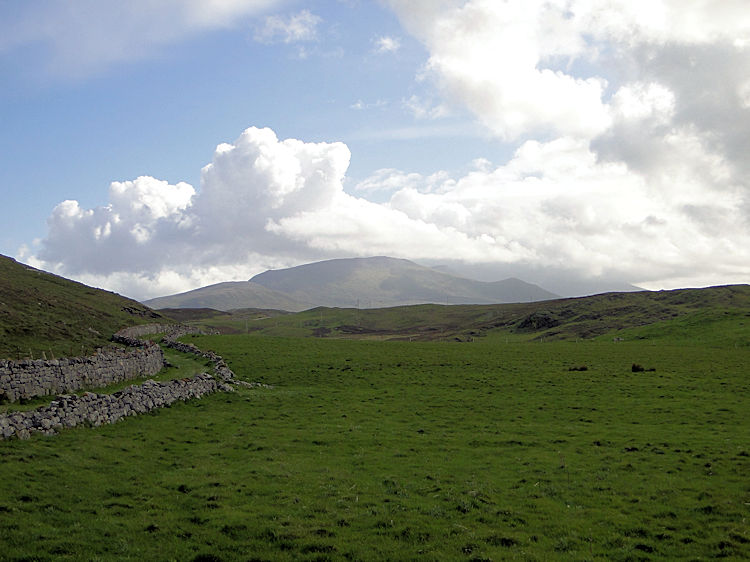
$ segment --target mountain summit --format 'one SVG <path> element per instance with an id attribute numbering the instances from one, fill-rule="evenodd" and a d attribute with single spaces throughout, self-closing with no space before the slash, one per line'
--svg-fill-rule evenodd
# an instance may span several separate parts
<path id="1" fill-rule="evenodd" d="M 145 301 L 150 307 L 208 307 L 224 310 L 249 307 L 258 308 L 280 308 L 293 311 L 320 306 L 351 308 L 376 308 L 428 303 L 449 304 L 487 304 L 536 301 L 551 299 L 557 296 L 537 286 L 513 278 L 495 282 L 482 282 L 450 275 L 406 260 L 386 257 L 335 259 L 278 270 L 270 270 L 255 276 L 248 282 L 232 283 L 232 298 L 228 298 L 226 283 L 206 287 L 189 292 Z M 289 301 L 283 304 L 279 298 L 273 303 L 265 302 L 261 288 L 276 296 L 284 295 Z M 199 304 L 194 300 L 198 292 L 201 298 Z"/>

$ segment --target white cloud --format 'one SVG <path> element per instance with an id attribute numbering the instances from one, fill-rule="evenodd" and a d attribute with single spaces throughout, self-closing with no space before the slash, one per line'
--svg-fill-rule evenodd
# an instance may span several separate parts
<path id="1" fill-rule="evenodd" d="M 84 209 L 75 201 L 65 201 L 57 206 L 48 220 L 49 232 L 38 253 L 38 260 L 50 269 L 104 285 L 111 283 L 127 283 L 113 287 L 136 296 L 162 294 L 167 287 L 184 286 L 219 279 L 218 270 L 233 278 L 240 272 L 247 277 L 263 268 L 286 264 L 311 251 L 307 245 L 275 235 L 268 225 L 282 218 L 327 207 L 343 189 L 342 183 L 350 158 L 348 147 L 340 143 L 306 143 L 291 138 L 280 142 L 270 129 L 249 128 L 232 144 L 218 145 L 212 162 L 203 168 L 200 194 L 185 182 L 174 185 L 148 177 L 126 182 L 114 182 L 110 187 L 108 204 L 94 209 Z"/>
<path id="2" fill-rule="evenodd" d="M 461 3 L 455 2 L 417 3 L 392 0 L 391 4 L 410 30 L 423 42 L 430 52 L 424 73 L 431 77 L 449 101 L 467 107 L 491 130 L 501 138 L 512 140 L 531 133 L 555 133 L 564 135 L 591 136 L 605 130 L 609 123 L 607 108 L 602 99 L 607 82 L 603 77 L 575 77 L 549 65 L 550 59 L 582 56 L 585 44 L 570 26 L 561 2 L 529 2 L 525 0 L 498 2 L 483 0 Z"/>
<path id="3" fill-rule="evenodd" d="M 740 2 L 728 1 L 717 9 L 699 0 L 653 0 L 594 2 L 587 0 L 390 0 L 405 27 L 425 44 L 430 55 L 421 75 L 436 89 L 404 102 L 417 117 L 437 119 L 454 107 L 466 108 L 495 136 L 518 144 L 512 159 L 498 165 L 482 160 L 461 177 L 440 170 L 428 175 L 383 168 L 357 184 L 350 195 L 343 187 L 350 156 L 345 144 L 279 140 L 272 130 L 249 128 L 233 143 L 220 145 L 202 175 L 200 191 L 148 178 L 112 184 L 107 205 L 87 210 L 74 201 L 64 201 L 54 210 L 37 258 L 62 273 L 93 279 L 138 296 L 152 296 L 220 280 L 246 278 L 262 269 L 331 257 L 383 254 L 422 260 L 458 260 L 478 264 L 511 264 L 526 271 L 543 268 L 570 275 L 616 278 L 651 288 L 750 279 L 750 166 L 746 156 L 750 147 L 748 17 Z M 383 138 L 416 138 L 439 129 L 406 127 L 378 132 Z"/>
<path id="4" fill-rule="evenodd" d="M 429 2 L 424 1 L 390 0 L 390 4 L 408 30 L 424 43 L 430 54 L 422 76 L 430 77 L 447 101 L 466 107 L 499 138 L 512 141 L 530 137 L 573 136 L 590 139 L 607 131 L 612 123 L 609 94 L 629 81 L 659 84 L 675 91 L 673 86 L 657 78 L 665 72 L 688 81 L 686 69 L 703 63 L 697 55 L 679 63 L 663 59 L 673 49 L 688 46 L 705 49 L 713 45 L 723 45 L 739 53 L 750 43 L 750 14 L 744 1 L 732 0 L 718 4 L 698 0 L 615 0 L 604 2 L 585 0 L 511 0 L 504 2 L 477 0 Z M 743 52 L 741 60 L 734 61 L 733 96 L 745 99 L 739 77 L 746 77 L 747 53 Z M 717 84 L 691 77 L 693 88 L 713 89 Z"/>
<path id="5" fill-rule="evenodd" d="M 612 109 L 616 119 L 624 121 L 649 120 L 658 124 L 668 123 L 673 116 L 675 105 L 675 95 L 669 89 L 658 83 L 631 83 L 619 89 L 613 97 L 612 102 Z"/>
<path id="6" fill-rule="evenodd" d="M 30 3 L 9 3 L 0 8 L 0 53 L 42 45 L 49 50 L 48 69 L 52 73 L 83 76 L 117 62 L 141 59 L 150 55 L 162 47 L 196 33 L 235 26 L 247 18 L 262 14 L 275 7 L 283 4 L 285 0 L 168 0 L 157 2 L 146 0 L 79 0 L 75 2 L 60 2 L 53 0 L 41 0 Z"/>
<path id="7" fill-rule="evenodd" d="M 380 99 L 376 100 L 375 102 L 367 103 L 360 99 L 349 107 L 358 111 L 370 109 L 380 109 L 384 108 L 388 106 L 388 102 L 384 100 Z"/>
<path id="8" fill-rule="evenodd" d="M 381 36 L 376 38 L 374 42 L 375 46 L 375 52 L 381 54 L 390 53 L 394 53 L 399 50 L 401 46 L 401 42 L 398 38 L 390 36 Z"/>
<path id="9" fill-rule="evenodd" d="M 307 10 L 303 10 L 299 12 L 285 17 L 276 15 L 266 17 L 262 26 L 257 29 L 255 33 L 255 39 L 260 42 L 265 43 L 275 43 L 280 42 L 288 44 L 291 43 L 316 40 L 317 36 L 317 27 L 322 22 L 321 18 Z"/>
<path id="10" fill-rule="evenodd" d="M 49 233 L 38 254 L 39 265 L 138 297 L 154 296 L 223 280 L 244 279 L 264 269 L 331 257 L 383 254 L 422 260 L 457 260 L 480 264 L 511 264 L 570 272 L 587 276 L 618 276 L 633 282 L 659 284 L 665 280 L 710 276 L 710 271 L 738 276 L 750 274 L 750 237 L 741 207 L 742 190 L 735 186 L 716 192 L 712 183 L 726 175 L 725 163 L 689 131 L 676 131 L 665 148 L 662 173 L 648 177 L 631 171 L 624 163 L 600 161 L 584 140 L 565 137 L 548 142 L 527 141 L 508 163 L 496 167 L 484 160 L 460 178 L 441 171 L 428 176 L 383 169 L 355 187 L 355 194 L 390 193 L 389 201 L 379 204 L 345 192 L 342 185 L 351 154 L 342 143 L 306 143 L 296 139 L 279 140 L 272 130 L 249 128 L 233 143 L 218 145 L 212 162 L 203 169 L 200 193 L 185 184 L 172 185 L 150 178 L 112 184 L 107 206 L 84 210 L 75 200 L 60 203 L 49 219 Z"/>
<path id="11" fill-rule="evenodd" d="M 454 181 L 447 172 L 437 172 L 427 177 L 417 173 L 407 173 L 394 169 L 381 169 L 376 171 L 369 177 L 354 186 L 354 191 L 359 193 L 370 194 L 381 192 L 390 193 L 407 188 L 413 189 L 424 192 L 431 192 L 443 189 L 446 184 L 454 183 Z"/>
<path id="12" fill-rule="evenodd" d="M 435 102 L 434 100 L 427 100 L 415 94 L 404 100 L 402 103 L 405 109 L 417 119 L 439 119 L 450 115 L 450 111 L 445 104 Z"/>
<path id="13" fill-rule="evenodd" d="M 127 263 L 129 268 L 140 270 L 151 268 L 159 263 L 161 252 L 173 252 L 173 247 L 180 245 L 180 237 L 193 226 L 189 209 L 195 192 L 192 186 L 185 183 L 174 185 L 150 177 L 142 176 L 133 181 L 113 182 L 109 188 L 109 204 L 93 209 L 82 209 L 77 201 L 67 200 L 56 206 L 48 220 L 48 235 L 39 254 L 39 258 L 49 263 L 52 268 L 64 267 L 58 264 L 63 261 L 65 270 L 80 272 L 105 273 L 113 271 L 122 263 Z"/>

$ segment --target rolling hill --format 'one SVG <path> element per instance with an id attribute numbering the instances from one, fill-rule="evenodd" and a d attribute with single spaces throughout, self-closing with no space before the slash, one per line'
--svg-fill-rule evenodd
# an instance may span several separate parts
<path id="1" fill-rule="evenodd" d="M 468 341 L 481 337 L 500 337 L 504 340 L 535 340 L 539 341 L 620 338 L 626 340 L 676 340 L 723 346 L 750 346 L 750 285 L 734 285 L 695 289 L 649 292 L 606 293 L 592 296 L 527 303 L 453 306 L 424 305 L 365 310 L 321 307 L 293 314 L 271 317 L 251 310 L 205 315 L 198 322 L 226 333 L 251 331 L 274 336 L 316 336 L 343 338 L 391 340 L 451 340 Z"/>
<path id="2" fill-rule="evenodd" d="M 281 270 L 271 270 L 257 275 L 247 282 L 223 283 L 172 296 L 148 300 L 144 303 L 154 308 L 180 308 L 203 307 L 225 310 L 244 308 L 273 308 L 290 311 L 298 311 L 318 306 L 360 308 L 379 308 L 418 304 L 483 304 L 540 301 L 553 298 L 557 296 L 537 286 L 513 278 L 495 282 L 482 282 L 454 276 L 406 260 L 383 257 L 328 260 Z"/>
<path id="3" fill-rule="evenodd" d="M 164 320 L 162 316 L 142 304 L 114 293 L 90 287 L 25 265 L 0 254 L 0 358 L 42 357 L 42 353 L 59 357 L 92 353 L 98 347 L 106 346 L 112 334 L 124 326 Z"/>

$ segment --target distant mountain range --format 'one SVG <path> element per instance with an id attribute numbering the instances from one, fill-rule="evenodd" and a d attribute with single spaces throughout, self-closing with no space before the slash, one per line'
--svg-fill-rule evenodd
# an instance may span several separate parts
<path id="1" fill-rule="evenodd" d="M 552 299 L 558 296 L 535 285 L 513 278 L 495 282 L 484 282 L 458 277 L 402 259 L 382 257 L 327 260 L 286 269 L 266 271 L 245 282 L 225 282 L 174 295 L 156 298 L 143 302 L 151 308 L 211 308 L 219 310 L 246 308 L 278 309 L 295 312 L 319 306 L 350 308 L 378 308 L 417 304 L 490 304 L 528 302 Z"/>

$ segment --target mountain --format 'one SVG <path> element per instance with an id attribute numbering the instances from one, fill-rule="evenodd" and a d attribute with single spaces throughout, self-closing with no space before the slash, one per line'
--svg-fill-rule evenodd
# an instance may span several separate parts
<path id="1" fill-rule="evenodd" d="M 23 358 L 31 356 L 40 358 L 42 353 L 59 357 L 92 353 L 96 348 L 106 346 L 113 333 L 126 326 L 156 321 L 161 322 L 165 321 L 159 314 L 137 302 L 114 293 L 90 287 L 25 265 L 0 254 L 0 358 Z"/>
<path id="2" fill-rule="evenodd" d="M 515 264 L 468 264 L 457 262 L 442 263 L 438 265 L 427 264 L 437 270 L 451 275 L 484 281 L 490 281 L 510 277 L 518 277 L 524 279 L 543 287 L 547 290 L 565 297 L 577 297 L 614 292 L 638 292 L 644 289 L 616 278 L 582 277 L 571 272 L 552 268 L 533 268 Z"/>
<path id="3" fill-rule="evenodd" d="M 177 308 L 209 308 L 224 311 L 243 308 L 269 309 L 282 310 L 296 312 L 314 307 L 315 303 L 298 300 L 282 292 L 271 289 L 251 281 L 224 282 L 169 296 L 160 297 L 148 300 L 144 304 L 154 309 Z"/>
<path id="4" fill-rule="evenodd" d="M 206 307 L 221 310 L 244 308 L 273 308 L 290 311 L 298 311 L 318 306 L 349 308 L 377 308 L 426 303 L 451 304 L 484 304 L 537 301 L 555 298 L 555 295 L 537 286 L 513 278 L 490 283 L 461 278 L 419 265 L 407 260 L 384 257 L 337 259 L 313 263 L 280 270 L 271 270 L 257 275 L 247 282 L 222 283 L 180 294 L 150 300 L 145 303 L 154 308 L 181 308 Z"/>
<path id="5" fill-rule="evenodd" d="M 281 270 L 271 270 L 255 276 L 250 281 L 268 288 L 283 292 L 300 301 L 313 302 L 318 306 L 373 308 L 432 303 L 445 304 L 484 304 L 546 300 L 557 296 L 537 286 L 513 278 L 490 283 L 458 277 L 402 259 L 383 257 L 336 259 L 308 264 Z"/>

